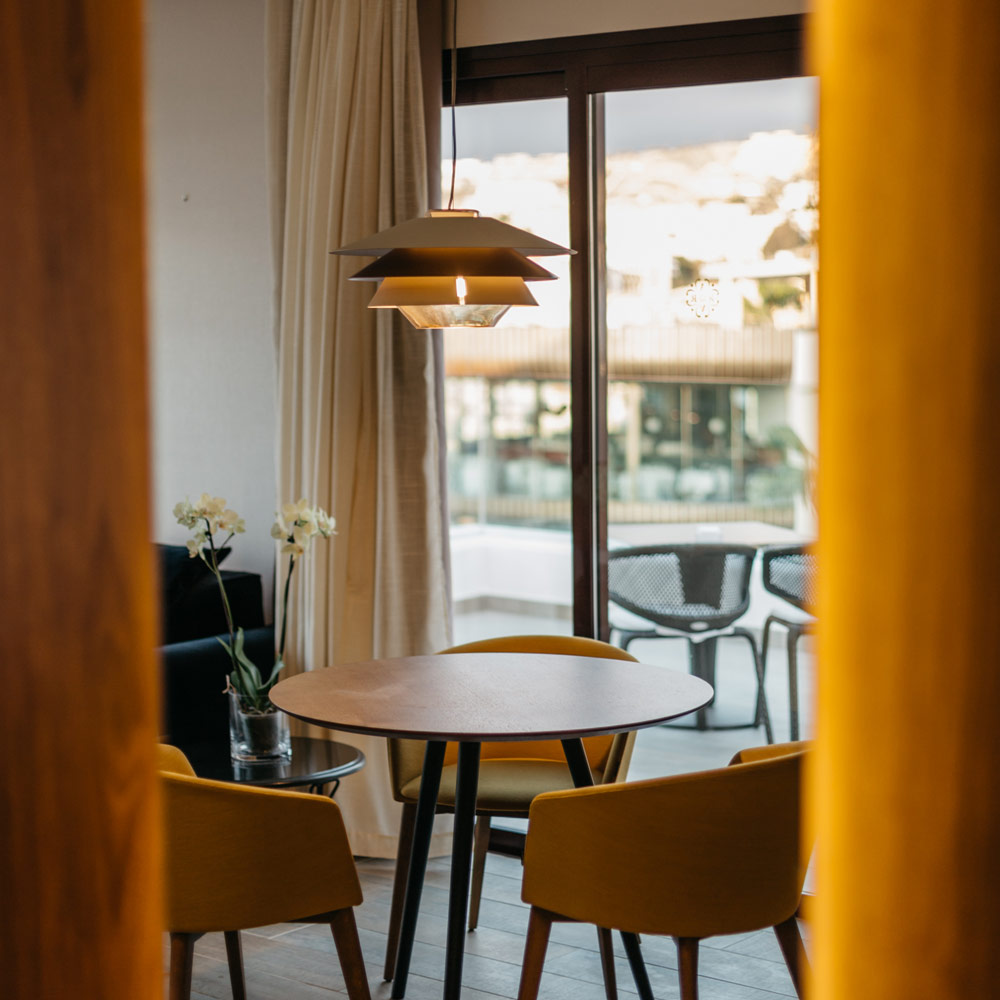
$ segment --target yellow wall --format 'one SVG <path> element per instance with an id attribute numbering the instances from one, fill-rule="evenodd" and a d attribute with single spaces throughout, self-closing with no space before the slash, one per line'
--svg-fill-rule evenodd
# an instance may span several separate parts
<path id="1" fill-rule="evenodd" d="M 1000 483 L 996 427 L 1000 346 L 997 324 L 996 242 L 1000 200 L 1000 6 L 978 0 L 915 0 L 902 4 L 824 0 L 814 27 L 814 56 L 821 80 L 820 503 L 821 541 L 819 751 L 812 797 L 820 836 L 815 997 L 824 1000 L 987 998 L 998 995 L 1000 924 L 1000 662 Z"/>
<path id="2" fill-rule="evenodd" d="M 3 350 L 0 366 L 0 508 L 4 536 L 0 569 L 0 995 L 11 1000 L 143 1000 L 161 995 L 159 825 L 154 780 L 156 669 L 148 486 L 139 2 L 51 0 L 39 5 L 0 0 L 0 119 L 4 124 L 0 168 L 0 316 Z"/>

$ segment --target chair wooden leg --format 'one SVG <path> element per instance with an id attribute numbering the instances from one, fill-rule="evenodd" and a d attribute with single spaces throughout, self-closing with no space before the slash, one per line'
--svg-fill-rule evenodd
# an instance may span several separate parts
<path id="1" fill-rule="evenodd" d="M 677 938 L 678 966 L 680 985 L 680 1000 L 698 1000 L 698 954 L 699 938 Z"/>
<path id="2" fill-rule="evenodd" d="M 490 817 L 486 815 L 480 815 L 477 820 L 474 839 L 468 925 L 468 931 L 473 931 L 477 928 L 486 861 L 490 837 Z"/>
<path id="3" fill-rule="evenodd" d="M 333 912 L 331 922 L 331 928 L 342 971 L 345 981 L 348 997 L 352 1000 L 371 1000 L 369 985 L 353 910 L 351 907 Z"/>
<path id="4" fill-rule="evenodd" d="M 194 950 L 194 943 L 200 935 L 191 933 L 172 933 L 170 935 L 170 955 L 169 1000 L 189 1000 L 191 994 Z"/>
<path id="5" fill-rule="evenodd" d="M 224 936 L 230 975 L 233 1000 L 247 1000 L 240 932 L 237 930 L 224 932 Z"/>
<path id="6" fill-rule="evenodd" d="M 517 1000 L 537 1000 L 539 988 L 552 922 L 552 914 L 533 906 L 530 911 L 521 976 Z"/>
<path id="7" fill-rule="evenodd" d="M 394 976 L 409 863 L 412 847 L 417 809 L 415 804 L 407 803 L 403 805 L 401 820 L 387 938 L 385 963 L 383 976 L 385 981 L 391 981 Z"/>
<path id="8" fill-rule="evenodd" d="M 606 1000 L 617 1000 L 617 990 L 613 942 L 613 937 L 610 929 L 598 927 L 597 929 L 606 997 Z"/>
<path id="9" fill-rule="evenodd" d="M 796 917 L 794 916 L 775 926 L 774 930 L 783 956 L 789 971 L 796 993 L 800 999 L 803 995 L 803 984 L 804 974 L 808 973 L 808 961 L 806 957 Z"/>

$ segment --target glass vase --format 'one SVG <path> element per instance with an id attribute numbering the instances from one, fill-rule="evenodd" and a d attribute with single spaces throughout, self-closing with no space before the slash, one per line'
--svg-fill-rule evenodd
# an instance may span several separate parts
<path id="1" fill-rule="evenodd" d="M 233 760 L 245 762 L 291 759 L 291 741 L 288 715 L 272 706 L 270 711 L 262 713 L 244 710 L 238 696 L 230 690 L 230 734 L 231 756 Z"/>

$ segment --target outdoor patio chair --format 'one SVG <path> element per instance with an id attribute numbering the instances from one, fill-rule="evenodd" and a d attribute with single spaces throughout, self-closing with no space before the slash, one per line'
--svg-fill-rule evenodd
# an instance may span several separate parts
<path id="1" fill-rule="evenodd" d="M 715 544 L 669 544 L 612 550 L 608 555 L 608 585 L 611 602 L 649 623 L 647 629 L 611 622 L 623 650 L 635 639 L 681 638 L 687 640 L 691 672 L 715 686 L 715 660 L 717 639 L 729 636 L 745 639 L 750 646 L 758 688 L 752 721 L 733 726 L 715 726 L 711 728 L 740 728 L 764 725 L 768 744 L 774 740 L 766 700 L 763 665 L 753 632 L 734 623 L 748 610 L 750 573 L 756 550 L 751 546 Z M 696 725 L 699 729 L 709 728 L 707 707 L 697 710 Z"/>
<path id="2" fill-rule="evenodd" d="M 698 949 L 701 938 L 774 928 L 797 995 L 801 997 L 806 962 L 796 918 L 811 847 L 800 835 L 800 784 L 805 745 L 790 744 L 763 748 L 748 756 L 738 754 L 729 767 L 644 781 L 544 794 L 532 803 L 525 854 L 522 899 L 531 906 L 518 1000 L 536 1000 L 552 922 L 569 920 L 595 924 L 606 935 L 612 930 L 676 938 L 681 1000 L 697 1000 Z M 606 995 L 615 996 L 613 965 L 604 967 Z"/>
<path id="3" fill-rule="evenodd" d="M 292 921 L 329 922 L 350 1000 L 371 1000 L 353 909 L 362 902 L 362 892 L 339 807 L 327 797 L 245 786 L 197 778 L 183 753 L 173 746 L 160 745 L 158 765 L 162 784 L 165 840 L 166 929 L 170 932 L 170 1000 L 189 1000 L 195 940 L 208 932 L 224 932 L 233 995 L 236 1000 L 246 999 L 239 929 Z M 295 849 L 281 849 L 293 835 Z"/>
<path id="4" fill-rule="evenodd" d="M 522 742 L 488 742 L 483 744 L 478 787 L 469 913 L 469 931 L 476 929 L 486 858 L 490 837 L 491 817 L 527 818 L 531 801 L 541 792 L 574 787 L 560 740 Z M 384 979 L 393 979 L 402 917 L 406 879 L 415 826 L 417 804 L 426 743 L 414 740 L 388 739 L 390 775 L 394 799 L 403 803 L 395 879 L 390 913 Z M 551 635 L 518 635 L 475 641 L 443 651 L 452 653 L 523 652 L 601 657 L 622 660 L 636 659 L 618 647 L 591 638 Z M 583 743 L 596 784 L 625 780 L 636 733 L 584 738 Z M 457 743 L 448 743 L 439 792 L 438 812 L 454 811 L 457 770 Z"/>
<path id="5" fill-rule="evenodd" d="M 809 612 L 815 589 L 816 556 L 805 546 L 777 546 L 764 549 L 762 559 L 762 581 L 765 589 L 803 611 Z M 801 636 L 813 632 L 815 619 L 793 620 L 772 614 L 765 621 L 761 649 L 761 658 L 765 673 L 771 626 L 776 624 L 784 627 L 786 632 L 789 691 L 790 739 L 797 740 L 799 736 L 797 644 Z"/>

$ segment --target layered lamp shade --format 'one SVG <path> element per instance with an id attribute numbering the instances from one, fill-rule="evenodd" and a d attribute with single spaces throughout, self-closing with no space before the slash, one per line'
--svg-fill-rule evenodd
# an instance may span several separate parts
<path id="1" fill-rule="evenodd" d="M 397 308 L 416 328 L 493 327 L 511 306 L 534 306 L 538 304 L 525 283 L 529 281 L 553 280 L 556 276 L 528 258 L 567 254 L 573 251 L 490 217 L 481 217 L 475 210 L 432 210 L 426 217 L 410 220 L 331 252 L 344 255 L 375 256 L 376 260 L 352 276 L 349 280 L 380 282 L 368 308 Z"/>

